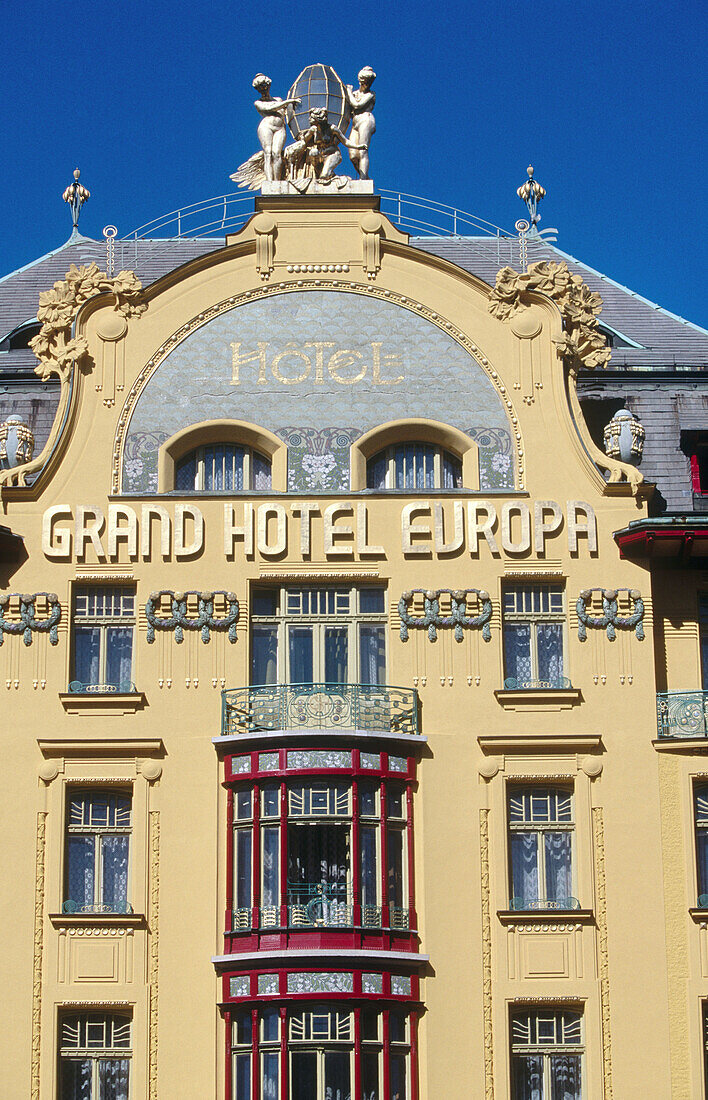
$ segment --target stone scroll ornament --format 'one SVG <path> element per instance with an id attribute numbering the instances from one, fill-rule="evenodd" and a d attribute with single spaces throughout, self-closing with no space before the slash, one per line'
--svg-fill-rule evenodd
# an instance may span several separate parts
<path id="1" fill-rule="evenodd" d="M 22 635 L 25 646 L 31 646 L 33 633 L 49 634 L 50 645 L 58 645 L 58 625 L 61 619 L 61 607 L 57 594 L 41 592 L 32 594 L 6 594 L 0 595 L 0 647 L 4 642 L 4 634 L 15 635 Z M 12 599 L 20 595 L 19 621 L 14 622 L 5 620 L 5 611 Z M 36 601 L 41 598 L 45 598 L 48 605 L 48 616 L 44 619 L 36 619 Z"/>
<path id="2" fill-rule="evenodd" d="M 495 287 L 490 297 L 488 311 L 503 322 L 530 304 L 527 298 L 528 292 L 542 293 L 556 301 L 563 318 L 564 330 L 562 339 L 558 346 L 559 354 L 574 368 L 582 367 L 586 369 L 605 368 L 610 361 L 611 353 L 604 335 L 599 329 L 597 318 L 602 309 L 602 298 L 598 293 L 592 292 L 579 275 L 572 274 L 565 262 L 542 261 L 530 264 L 527 271 L 519 273 L 510 267 L 504 267 L 497 274 Z"/>
<path id="3" fill-rule="evenodd" d="M 45 381 L 55 374 L 61 382 L 61 393 L 53 428 L 41 454 L 19 466 L 0 472 L 0 484 L 24 486 L 28 475 L 41 469 L 47 457 L 52 451 L 63 422 L 69 399 L 69 384 L 75 364 L 81 363 L 88 356 L 88 342 L 82 334 L 72 334 L 73 321 L 79 308 L 91 298 L 103 293 L 112 294 L 114 310 L 125 318 L 139 316 L 148 306 L 138 300 L 143 285 L 132 271 L 122 271 L 111 278 L 94 263 L 78 266 L 71 264 L 64 280 L 55 282 L 53 288 L 40 294 L 37 318 L 41 323 L 41 330 L 30 342 L 30 347 L 39 361 L 34 371 Z"/>
<path id="4" fill-rule="evenodd" d="M 643 626 L 644 603 L 638 590 L 622 589 L 615 590 L 595 588 L 582 590 L 579 595 L 576 606 L 579 623 L 578 628 L 578 636 L 581 643 L 587 639 L 587 629 L 605 629 L 609 640 L 614 641 L 616 637 L 616 629 L 629 630 L 634 629 L 636 638 L 641 642 L 645 637 Z M 618 592 L 627 592 L 634 608 L 631 614 L 625 617 L 618 615 Z M 601 616 L 590 616 L 587 609 L 595 592 L 602 592 L 603 612 Z"/>
<path id="5" fill-rule="evenodd" d="M 454 637 L 457 642 L 463 642 L 464 629 L 481 629 L 484 641 L 488 643 L 491 639 L 490 621 L 492 616 L 492 602 L 487 592 L 471 588 L 464 590 L 451 590 L 447 589 L 431 590 L 416 589 L 404 592 L 399 600 L 398 611 L 401 622 L 400 633 L 401 640 L 405 642 L 409 637 L 409 629 L 427 629 L 429 641 L 436 642 L 438 629 L 454 628 Z M 468 595 L 475 595 L 483 607 L 478 616 L 471 616 L 466 613 L 466 603 Z M 422 617 L 411 616 L 410 611 L 416 593 L 424 596 L 424 613 Z M 443 593 L 451 597 L 451 614 L 446 616 L 440 614 L 440 597 Z"/>
<path id="6" fill-rule="evenodd" d="M 228 639 L 233 645 L 237 640 L 236 628 L 240 611 L 238 599 L 234 593 L 222 591 L 204 591 L 174 592 L 167 589 L 150 594 L 145 606 L 146 618 L 148 623 L 147 640 L 150 645 L 155 642 L 155 631 L 168 631 L 174 633 L 176 644 L 182 644 L 184 637 L 184 631 L 201 631 L 202 642 L 206 644 L 210 642 L 211 631 L 228 632 Z M 228 606 L 228 614 L 223 618 L 214 617 L 214 601 L 216 596 L 224 596 Z M 171 601 L 171 612 L 169 616 L 159 615 L 157 611 L 162 598 L 168 596 Z M 189 596 L 196 596 L 198 600 L 198 612 L 196 617 L 188 615 L 187 606 Z"/>

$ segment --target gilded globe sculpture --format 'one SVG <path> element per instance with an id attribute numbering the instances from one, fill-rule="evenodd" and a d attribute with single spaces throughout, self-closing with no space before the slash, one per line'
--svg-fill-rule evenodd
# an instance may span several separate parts
<path id="1" fill-rule="evenodd" d="M 358 86 L 345 85 L 332 66 L 316 63 L 306 67 L 293 84 L 286 98 L 271 95 L 271 79 L 261 72 L 253 79 L 253 86 L 260 96 L 254 105 L 261 117 L 258 132 L 261 150 L 245 161 L 231 177 L 240 188 L 259 189 L 265 184 L 287 183 L 296 192 L 304 193 L 314 185 L 331 186 L 341 189 L 352 184 L 351 179 L 336 172 L 342 160 L 341 145 L 346 146 L 358 177 L 363 180 L 369 180 L 369 144 L 376 127 L 373 112 L 375 97 L 371 87 L 377 74 L 368 65 L 358 73 Z M 288 127 L 295 141 L 286 145 Z M 349 138 L 346 132 L 352 123 Z"/>

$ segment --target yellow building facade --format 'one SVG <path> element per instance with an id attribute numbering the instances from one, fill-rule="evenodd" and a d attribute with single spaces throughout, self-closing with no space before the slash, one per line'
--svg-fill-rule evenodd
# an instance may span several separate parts
<path id="1" fill-rule="evenodd" d="M 620 555 L 614 534 L 647 517 L 651 491 L 634 466 L 609 457 L 594 444 L 577 403 L 577 373 L 604 365 L 594 301 L 562 263 L 501 274 L 494 284 L 419 246 L 381 212 L 377 195 L 263 195 L 242 230 L 142 287 L 133 275 L 76 266 L 40 303 L 40 370 L 61 380 L 55 423 L 42 453 L 1 473 L 4 522 L 25 544 L 2 564 L 0 676 L 6 782 L 4 968 L 10 999 L 2 1037 L 7 1097 L 225 1097 L 229 1100 L 387 1100 L 704 1096 L 702 1012 L 708 993 L 708 932 L 695 905 L 695 793 L 706 770 L 702 743 L 657 737 L 655 692 L 700 682 L 698 615 L 683 572 L 666 574 L 655 592 L 646 560 Z M 657 681 L 657 654 L 665 652 L 665 680 Z"/>

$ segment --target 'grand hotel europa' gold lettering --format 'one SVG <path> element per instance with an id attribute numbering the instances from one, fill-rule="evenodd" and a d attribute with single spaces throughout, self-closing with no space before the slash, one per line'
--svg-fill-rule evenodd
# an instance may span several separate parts
<path id="1" fill-rule="evenodd" d="M 297 385 L 311 378 L 316 385 L 324 385 L 331 379 L 342 385 L 353 385 L 362 381 L 369 375 L 371 384 L 383 386 L 397 385 L 404 381 L 404 374 L 393 377 L 383 377 L 383 373 L 390 374 L 402 368 L 402 354 L 383 354 L 383 342 L 371 342 L 371 360 L 358 350 L 338 348 L 334 341 L 309 341 L 301 345 L 291 342 L 275 355 L 271 355 L 269 342 L 257 341 L 257 350 L 242 351 L 242 341 L 235 341 L 230 344 L 232 351 L 232 386 L 241 385 L 241 367 L 257 363 L 257 385 L 268 385 L 270 373 L 276 381 L 284 385 Z"/>

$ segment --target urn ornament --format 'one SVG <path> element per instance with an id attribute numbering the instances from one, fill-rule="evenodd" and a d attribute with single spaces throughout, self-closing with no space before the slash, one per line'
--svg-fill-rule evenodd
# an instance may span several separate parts
<path id="1" fill-rule="evenodd" d="M 13 468 L 28 462 L 32 459 L 35 441 L 33 432 L 20 415 L 12 415 L 0 423 L 0 469 L 6 469 Z"/>
<path id="2" fill-rule="evenodd" d="M 608 456 L 633 465 L 638 465 L 641 461 L 645 437 L 645 430 L 638 417 L 627 409 L 623 408 L 617 411 L 604 429 L 604 449 Z"/>

